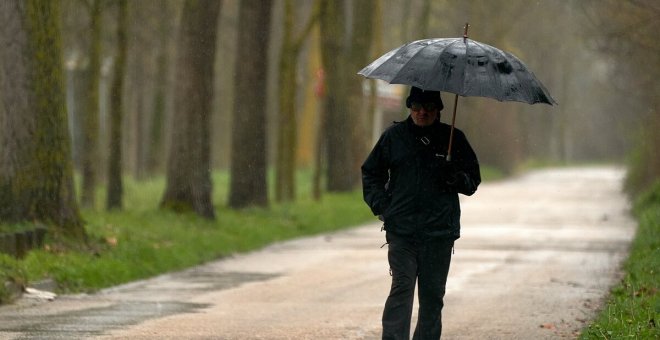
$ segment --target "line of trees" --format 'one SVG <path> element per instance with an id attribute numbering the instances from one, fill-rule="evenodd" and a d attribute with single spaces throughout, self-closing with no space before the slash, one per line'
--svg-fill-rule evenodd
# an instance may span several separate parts
<path id="1" fill-rule="evenodd" d="M 657 37 L 657 33 L 660 29 L 660 4 L 653 0 L 637 0 L 624 2 L 608 0 L 603 2 L 595 1 L 585 10 L 594 35 L 598 36 L 596 48 L 616 61 L 608 74 L 610 82 L 619 95 L 609 103 L 623 115 L 632 121 L 631 133 L 634 145 L 632 152 L 629 156 L 629 168 L 626 184 L 626 190 L 633 194 L 646 190 L 652 185 L 660 180 L 660 159 L 657 154 L 660 149 L 660 86 L 660 57 L 660 41 Z"/>
<path id="2" fill-rule="evenodd" d="M 136 126 L 137 133 L 131 142 L 138 145 L 147 125 L 161 125 L 165 108 L 162 87 L 146 85 L 143 79 L 133 80 L 130 73 L 135 70 L 142 76 L 149 71 L 133 69 L 130 63 L 146 66 L 144 56 L 136 55 L 141 46 L 131 46 L 128 36 L 141 19 L 131 16 L 164 3 L 170 10 L 168 19 L 181 18 L 168 33 L 176 30 L 176 44 L 170 46 L 163 41 L 158 66 L 164 65 L 168 47 L 174 51 L 170 127 L 152 130 L 165 130 L 169 139 L 166 173 L 167 183 L 160 207 L 180 211 L 193 211 L 209 219 L 215 216 L 211 195 L 211 125 L 215 93 L 215 72 L 234 72 L 234 96 L 231 129 L 231 177 L 228 204 L 234 208 L 268 205 L 267 164 L 267 89 L 269 85 L 269 45 L 272 33 L 273 1 L 249 0 L 227 5 L 238 6 L 237 48 L 234 69 L 229 71 L 215 64 L 222 2 L 215 0 L 187 0 L 183 2 L 128 2 L 124 0 L 16 1 L 5 1 L 0 9 L 6 22 L 15 24 L 1 28 L 3 46 L 17 47 L 3 50 L 2 61 L 2 175 L 0 179 L 2 211 L 0 222 L 44 221 L 66 235 L 85 238 L 77 204 L 94 208 L 101 163 L 107 164 L 107 209 L 119 209 L 122 204 L 122 179 L 124 152 L 127 126 Z M 277 200 L 295 200 L 296 107 L 298 56 L 315 26 L 320 26 L 324 65 L 338 65 L 332 52 L 343 49 L 342 55 L 349 55 L 350 48 L 342 39 L 347 33 L 343 1 L 319 1 L 304 11 L 308 21 L 296 39 L 292 36 L 298 16 L 293 0 L 284 4 L 287 18 L 284 24 L 287 32 L 279 58 L 282 71 L 278 74 L 281 92 L 280 145 L 277 151 Z M 339 99 L 340 106 L 334 104 L 334 98 L 346 95 L 334 93 L 346 88 L 347 77 L 340 72 L 332 72 L 330 90 L 332 100 L 328 101 L 325 128 L 335 133 L 324 135 L 324 145 L 340 145 L 327 148 L 328 189 L 332 191 L 351 191 L 356 185 L 357 171 L 351 167 L 351 117 L 347 114 L 345 99 Z M 73 192 L 73 157 L 81 175 L 81 196 L 77 200 Z M 156 92 L 153 119 L 145 118 L 146 91 Z M 63 56 L 72 58 L 66 74 L 83 85 L 66 86 Z M 63 47 L 60 20 L 72 30 L 64 33 L 81 39 L 70 38 L 71 45 Z M 87 20 L 68 17 L 71 12 L 60 13 L 61 6 L 83 15 Z M 113 79 L 109 94 L 102 94 L 104 77 Z M 167 83 L 167 68 L 157 68 L 160 80 Z M 144 160 L 145 146 L 137 146 L 138 164 Z M 72 158 L 68 128 L 71 128 L 76 152 Z M 71 106 L 76 113 L 67 115 L 66 100 L 73 97 Z M 141 112 L 125 115 L 126 111 L 136 109 Z M 80 29 L 90 34 L 79 38 Z M 124 80 L 128 80 L 130 88 L 126 89 Z M 107 69 L 115 71 L 109 78 Z"/>
<path id="3" fill-rule="evenodd" d="M 500 1 L 360 0 L 142 0 L 7 0 L 0 2 L 0 154 L 0 222 L 43 221 L 65 234 L 85 238 L 78 205 L 95 208 L 96 189 L 103 178 L 107 184 L 106 208 L 122 208 L 122 173 L 139 179 L 165 173 L 167 186 L 160 201 L 161 208 L 194 212 L 207 218 L 215 218 L 211 169 L 228 169 L 230 174 L 228 205 L 233 208 L 269 205 L 268 168 L 274 167 L 274 198 L 281 202 L 296 200 L 295 172 L 304 167 L 314 173 L 314 198 L 324 191 L 349 191 L 359 186 L 359 166 L 378 131 L 382 98 L 374 80 L 369 87 L 355 72 L 385 51 L 412 40 L 433 37 L 458 36 L 465 21 L 472 23 L 471 37 L 515 53 L 534 70 L 560 104 L 557 108 L 500 103 L 476 98 L 462 98 L 458 126 L 468 134 L 483 164 L 510 171 L 530 158 L 546 161 L 621 160 L 633 144 L 626 134 L 636 126 L 629 119 L 657 119 L 657 84 L 644 67 L 624 66 L 646 64 L 629 60 L 652 60 L 657 47 L 647 36 L 624 30 L 641 18 L 653 28 L 658 8 L 652 0 L 639 0 L 623 5 L 616 1 L 597 2 L 507 1 L 504 7 Z M 608 78 L 622 68 L 635 70 L 635 77 L 627 77 L 626 87 L 637 89 L 635 100 L 621 94 Z M 73 194 L 73 169 L 81 176 L 80 198 Z M 391 110 L 386 116 L 398 120 L 405 118 L 405 110 Z M 645 164 L 653 162 L 652 151 L 645 152 Z M 618 32 L 626 44 L 612 38 Z M 643 145 L 653 138 L 658 139 L 648 132 Z M 644 173 L 657 174 L 658 165 Z M 624 9 L 628 16 L 617 16 Z M 612 29 L 595 31 L 591 27 Z"/>

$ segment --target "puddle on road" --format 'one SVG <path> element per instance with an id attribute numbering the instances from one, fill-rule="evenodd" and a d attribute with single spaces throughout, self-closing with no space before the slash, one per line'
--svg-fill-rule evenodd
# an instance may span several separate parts
<path id="1" fill-rule="evenodd" d="M 108 331 L 138 324 L 147 320 L 176 314 L 193 313 L 212 305 L 174 301 L 175 295 L 171 301 L 144 301 L 137 299 L 120 300 L 110 306 L 77 310 L 50 315 L 28 316 L 18 313 L 11 315 L 0 315 L 4 322 L 0 324 L 0 334 L 7 332 L 12 335 L 12 339 L 77 339 L 103 335 Z M 135 291 L 141 291 L 139 295 L 147 296 L 151 293 L 173 290 L 185 291 L 210 290 L 222 290 L 237 287 L 244 283 L 267 280 L 279 276 L 270 274 L 254 273 L 228 272 L 220 273 L 195 270 L 186 273 L 185 276 L 172 278 L 173 287 L 169 287 L 160 285 L 152 286 L 147 289 L 142 285 L 116 291 L 121 295 L 136 296 Z M 102 295 L 90 295 L 88 299 L 100 298 Z M 167 291 L 163 296 L 168 296 Z"/>
<path id="2" fill-rule="evenodd" d="M 177 281 L 189 283 L 194 283 L 198 285 L 195 289 L 192 285 L 190 289 L 203 290 L 223 290 L 233 288 L 245 283 L 252 282 L 265 281 L 279 276 L 279 274 L 271 274 L 244 272 L 224 272 L 220 273 L 212 271 L 198 270 L 191 270 L 193 271 L 188 271 L 180 278 L 176 279 Z"/>
<path id="3" fill-rule="evenodd" d="M 210 305 L 176 302 L 156 302 L 128 301 L 118 303 L 107 307 L 86 309 L 78 311 L 40 317 L 32 322 L 15 327 L 6 328 L 0 325 L 0 331 L 20 333 L 16 339 L 76 339 L 101 335 L 108 330 L 136 324 L 149 319 L 182 313 L 188 313 L 208 307 Z M 26 316 L 17 316 L 18 319 Z"/>

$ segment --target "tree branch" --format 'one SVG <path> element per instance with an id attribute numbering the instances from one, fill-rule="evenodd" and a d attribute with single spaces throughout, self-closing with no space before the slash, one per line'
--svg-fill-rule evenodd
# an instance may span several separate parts
<path id="1" fill-rule="evenodd" d="M 320 13 L 320 1 L 317 1 L 314 6 L 312 13 L 305 26 L 303 30 L 297 38 L 292 45 L 292 49 L 297 52 L 301 47 L 306 38 L 308 37 L 312 30 L 314 26 L 318 21 Z"/>

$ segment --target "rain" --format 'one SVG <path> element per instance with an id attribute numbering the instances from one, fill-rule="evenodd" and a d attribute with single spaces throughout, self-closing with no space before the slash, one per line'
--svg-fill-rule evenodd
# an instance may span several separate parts
<path id="1" fill-rule="evenodd" d="M 444 336 L 511 338 L 577 337 L 598 334 L 595 322 L 626 263 L 631 247 L 644 230 L 640 204 L 656 204 L 660 172 L 660 113 L 659 5 L 654 0 L 535 0 L 139 0 L 4 0 L 0 2 L 0 182 L 0 338 L 145 337 L 161 330 L 164 337 L 215 338 L 380 339 L 381 319 L 390 283 L 387 242 L 389 201 L 370 200 L 364 164 L 390 130 L 413 121 L 413 106 L 407 104 L 412 86 L 440 91 L 439 123 L 465 135 L 478 160 L 477 193 L 451 192 L 460 197 L 460 238 L 456 240 L 443 311 Z M 613 334 L 642 337 L 658 331 L 647 319 L 634 332 Z M 506 300 L 520 312 L 517 323 L 499 315 Z M 395 165 L 384 172 L 387 184 L 377 189 L 391 196 Z M 636 296 L 658 291 L 657 283 L 637 288 Z M 551 294 L 567 294 L 561 305 L 540 297 Z M 387 74 L 394 66 L 380 67 L 386 60 L 410 74 Z M 165 317 L 190 325 L 177 330 L 163 321 Z M 505 281 L 511 275 L 510 288 L 488 283 Z M 468 327 L 470 318 L 490 321 Z M 434 71 L 420 71 L 422 58 Z M 87 329 L 79 324 L 98 317 Z M 471 309 L 476 298 L 487 302 Z M 170 284 L 178 294 L 164 294 Z M 657 264 L 657 251 L 647 258 Z M 46 330 L 59 323 L 56 334 Z M 450 54 L 464 47 L 463 56 Z M 203 280 L 193 274 L 208 273 Z M 161 315 L 152 306 L 165 308 Z"/>

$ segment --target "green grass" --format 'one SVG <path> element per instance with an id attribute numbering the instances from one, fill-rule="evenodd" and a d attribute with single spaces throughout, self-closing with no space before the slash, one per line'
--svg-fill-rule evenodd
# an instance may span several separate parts
<path id="1" fill-rule="evenodd" d="M 19 285 L 24 284 L 26 280 L 27 275 L 26 274 L 16 260 L 4 254 L 0 254 L 0 304 L 10 298 L 10 293 L 4 283 L 11 283 Z"/>
<path id="2" fill-rule="evenodd" d="M 0 282 L 13 281 L 20 283 L 36 281 L 48 278 L 55 280 L 61 292 L 87 292 L 192 266 L 236 253 L 260 248 L 272 242 L 349 227 L 374 219 L 370 211 L 363 201 L 360 191 L 338 194 L 325 194 L 319 202 L 311 199 L 309 173 L 301 173 L 297 202 L 283 204 L 273 204 L 269 207 L 232 210 L 225 207 L 228 183 L 228 174 L 219 172 L 213 174 L 214 187 L 213 198 L 216 205 L 217 220 L 213 221 L 206 220 L 193 214 L 178 214 L 157 208 L 164 188 L 164 178 L 157 178 L 138 182 L 127 178 L 125 184 L 125 210 L 108 212 L 101 209 L 105 193 L 103 189 L 98 190 L 96 208 L 82 211 L 91 244 L 85 247 L 62 240 L 47 239 L 47 244 L 43 249 L 32 251 L 23 260 L 16 260 L 0 255 Z M 0 302 L 7 297 L 4 287 L 0 287 Z"/>
<path id="3" fill-rule="evenodd" d="M 481 165 L 480 170 L 482 181 L 492 181 L 504 179 L 506 176 L 503 171 L 500 170 L 494 167 L 482 166 Z"/>
<path id="4" fill-rule="evenodd" d="M 660 286 L 660 181 L 655 186 L 638 200 L 635 206 L 635 214 L 638 218 L 639 224 L 636 236 L 632 244 L 630 254 L 624 266 L 626 273 L 620 284 L 613 288 L 607 304 L 593 323 L 583 330 L 580 339 L 660 339 L 660 300 L 658 295 Z"/>
<path id="5" fill-rule="evenodd" d="M 44 249 L 31 251 L 26 258 L 19 261 L 0 255 L 0 282 L 13 281 L 21 283 L 52 279 L 57 283 L 60 292 L 87 292 L 192 266 L 236 253 L 257 249 L 272 242 L 344 228 L 375 220 L 370 211 L 363 201 L 361 191 L 339 194 L 325 194 L 319 202 L 311 198 L 311 171 L 302 171 L 298 174 L 297 201 L 285 204 L 273 204 L 266 208 L 250 208 L 242 210 L 233 210 L 226 208 L 227 189 L 229 185 L 229 175 L 225 172 L 214 172 L 212 178 L 214 184 L 213 201 L 216 206 L 216 221 L 209 221 L 192 214 L 178 214 L 158 208 L 165 184 L 163 176 L 138 182 L 127 177 L 124 184 L 124 211 L 107 212 L 102 208 L 105 201 L 105 190 L 101 187 L 97 193 L 96 208 L 82 210 L 91 244 L 85 247 L 60 240 L 48 239 Z M 485 180 L 502 178 L 502 173 L 485 167 L 481 172 Z M 7 298 L 0 284 L 0 302 Z"/>
<path id="6" fill-rule="evenodd" d="M 0 233 L 6 233 L 21 232 L 34 229 L 34 224 L 23 222 L 25 223 L 11 224 L 0 224 Z"/>

